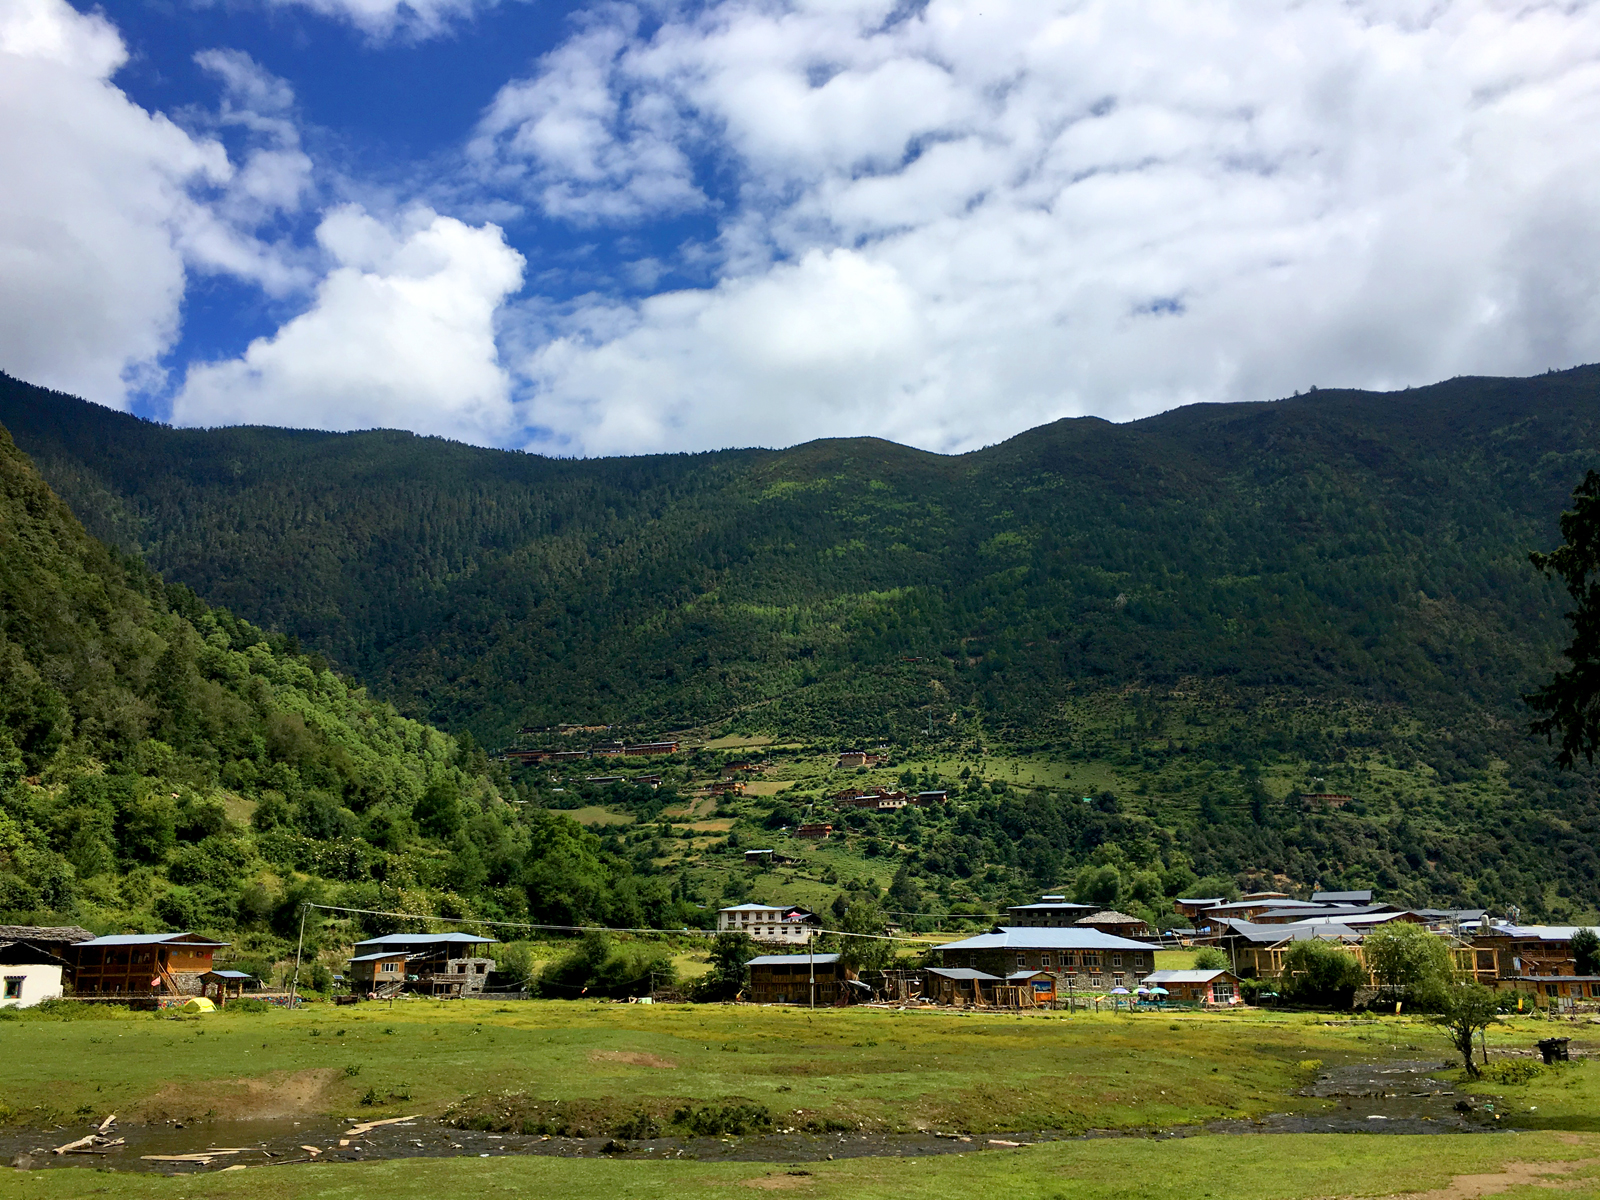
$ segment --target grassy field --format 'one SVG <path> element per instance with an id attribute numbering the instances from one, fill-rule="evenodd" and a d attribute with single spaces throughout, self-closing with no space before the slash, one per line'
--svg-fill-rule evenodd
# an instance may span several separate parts
<path id="1" fill-rule="evenodd" d="M 607 1133 L 609 1123 L 641 1110 L 661 1115 L 684 1103 L 760 1105 L 799 1127 L 989 1131 L 1037 1128 L 1155 1128 L 1318 1105 L 1291 1093 L 1315 1071 L 1306 1061 L 1448 1056 L 1439 1032 L 1404 1018 L 1344 1024 L 1296 1014 L 985 1014 L 559 1002 L 412 1002 L 180 1019 L 148 1015 L 68 1020 L 33 1017 L 0 1022 L 8 1062 L 0 1078 L 0 1116 L 15 1124 L 41 1125 L 115 1111 L 130 1119 L 371 1114 L 456 1111 L 465 1119 L 508 1128 L 551 1115 Z M 1590 1072 L 1577 1068 L 1518 1087 L 1529 1096 L 1549 1094 L 1545 1111 L 1570 1117 L 1561 1129 L 1597 1129 L 1600 1101 Z M 1526 1047 L 1548 1031 L 1543 1022 L 1522 1021 L 1493 1031 L 1490 1045 Z"/>
<path id="2" fill-rule="evenodd" d="M 1421 1194 L 1432 1200 L 1471 1200 L 1490 1195 L 1525 1200 L 1559 1187 L 1563 1196 L 1586 1197 L 1600 1193 L 1600 1136 L 1537 1133 L 1470 1137 L 1331 1135 L 1092 1140 L 933 1158 L 884 1158 L 788 1165 L 692 1161 L 582 1160 L 524 1157 L 445 1159 L 268 1167 L 182 1178 L 76 1170 L 0 1173 L 0 1199 L 52 1200 L 93 1194 L 135 1200 L 200 1197 L 210 1200 L 343 1200 L 379 1196 L 389 1200 L 432 1200 L 440 1195 L 507 1196 L 561 1195 L 565 1200 L 733 1200 L 771 1192 L 814 1200 L 940 1200 L 954 1196 L 999 1196 L 1046 1200 L 1103 1200 L 1175 1196 L 1237 1200 L 1293 1200 Z"/>

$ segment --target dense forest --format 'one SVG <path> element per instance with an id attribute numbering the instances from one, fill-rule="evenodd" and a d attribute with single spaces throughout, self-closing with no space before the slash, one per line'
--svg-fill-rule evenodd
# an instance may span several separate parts
<path id="1" fill-rule="evenodd" d="M 204 644 L 294 665 L 329 691 L 267 682 L 353 762 L 371 730 L 402 727 L 447 749 L 460 824 L 427 820 L 434 768 L 399 752 L 389 776 L 312 766 L 292 796 L 265 709 L 255 719 L 256 751 L 209 742 L 202 703 L 193 747 L 164 718 L 141 717 L 199 792 L 242 797 L 256 815 L 234 823 L 284 898 L 292 887 L 429 888 L 428 901 L 478 912 L 692 925 L 701 903 L 765 888 L 659 815 L 670 800 L 487 761 L 474 747 L 561 740 L 535 731 L 564 722 L 619 726 L 626 737 L 677 729 L 770 735 L 797 745 L 786 798 L 725 802 L 735 839 L 781 828 L 834 787 L 802 764 L 854 741 L 891 746 L 894 766 L 859 781 L 951 787 L 951 807 L 896 820 L 852 816 L 851 858 L 814 867 L 899 912 L 977 911 L 1054 886 L 1155 914 L 1192 882 L 1372 886 L 1415 902 L 1520 906 L 1528 916 L 1572 916 L 1600 909 L 1600 800 L 1592 771 L 1557 772 L 1518 698 L 1550 675 L 1565 639 L 1563 593 L 1529 566 L 1528 551 L 1552 547 L 1574 483 L 1600 462 L 1600 367 L 1519 380 L 1465 379 L 1384 395 L 1329 390 L 1271 403 L 1193 406 L 1127 425 L 1067 420 L 952 458 L 862 438 L 767 450 L 575 461 L 474 448 L 390 431 L 340 435 L 257 428 L 173 430 L 0 376 L 0 420 L 106 550 L 94 550 L 157 621 L 182 622 Z M 135 740 L 94 750 L 87 716 L 73 715 L 71 738 L 18 734 L 35 808 L 63 803 L 68 746 L 103 777 L 143 775 Z M 227 907 L 121 843 L 115 820 L 104 840 L 118 873 Z M 597 838 L 558 816 L 582 803 L 629 813 L 636 831 Z M 296 845 L 353 845 L 360 861 L 333 871 L 274 847 L 278 829 Z M 154 669 L 129 667 L 127 688 L 153 712 Z M 249 696 L 195 657 L 195 685 Z M 719 765 L 709 759 L 669 769 L 668 787 Z M 370 721 L 307 715 L 344 704 L 375 714 Z M 1352 796 L 1331 808 L 1302 798 L 1315 791 Z M 56 836 L 51 853 L 72 866 L 71 845 Z"/>
<path id="2" fill-rule="evenodd" d="M 271 961 L 297 926 L 303 899 L 375 909 L 682 925 L 691 914 L 660 880 L 635 876 L 632 863 L 563 815 L 520 807 L 468 735 L 457 739 L 401 715 L 280 633 L 267 633 L 90 538 L 0 429 L 0 920 L 74 920 L 102 929 L 198 928 L 242 933 L 241 951 Z M 394 928 L 382 918 L 367 918 L 358 930 Z"/>

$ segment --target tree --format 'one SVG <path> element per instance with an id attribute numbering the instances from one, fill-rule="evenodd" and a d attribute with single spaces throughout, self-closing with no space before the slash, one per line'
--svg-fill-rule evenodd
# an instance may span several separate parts
<path id="1" fill-rule="evenodd" d="M 1463 1056 L 1464 1066 L 1469 1076 L 1475 1078 L 1480 1074 L 1473 1058 L 1473 1040 L 1479 1031 L 1487 1028 L 1498 1016 L 1498 1003 L 1492 990 L 1476 982 L 1455 982 L 1443 989 L 1438 997 L 1439 1011 L 1430 1018 L 1431 1022 L 1444 1028 L 1452 1043 Z"/>
<path id="2" fill-rule="evenodd" d="M 1194 953 L 1193 968 L 1200 970 L 1215 970 L 1229 968 L 1229 957 L 1220 949 L 1213 946 L 1203 947 Z"/>
<path id="3" fill-rule="evenodd" d="M 847 967 L 854 970 L 885 968 L 892 957 L 892 943 L 884 938 L 884 917 L 877 905 L 864 901 L 857 901 L 849 906 L 841 925 L 844 935 L 841 939 L 840 960 Z"/>
<path id="4" fill-rule="evenodd" d="M 1318 938 L 1309 938 L 1296 943 L 1286 954 L 1279 986 L 1280 995 L 1295 1002 L 1318 1006 L 1349 1008 L 1355 991 L 1367 981 L 1367 975 L 1354 955 L 1337 945 Z"/>
<path id="5" fill-rule="evenodd" d="M 1600 938 L 1592 928 L 1581 928 L 1575 932 L 1570 944 L 1575 960 L 1575 973 L 1580 976 L 1600 974 Z"/>
<path id="6" fill-rule="evenodd" d="M 1453 982 L 1455 971 L 1449 946 L 1443 938 L 1414 923 L 1394 919 L 1373 929 L 1364 939 L 1363 948 L 1366 964 L 1387 996 L 1429 1008 L 1436 1007 L 1440 993 Z"/>
<path id="7" fill-rule="evenodd" d="M 1580 754 L 1591 764 L 1600 745 L 1600 475 L 1591 469 L 1573 493 L 1573 508 L 1562 515 L 1559 525 L 1565 542 L 1550 553 L 1531 553 L 1531 563 L 1548 577 L 1560 577 L 1576 607 L 1564 617 L 1573 626 L 1573 639 L 1564 652 L 1570 667 L 1555 674 L 1550 682 L 1523 698 L 1534 711 L 1543 714 L 1531 723 L 1531 731 L 1561 745 L 1556 759 L 1563 768 L 1571 768 Z"/>
<path id="8" fill-rule="evenodd" d="M 749 972 L 747 963 L 759 952 L 749 934 L 733 931 L 718 934 L 711 946 L 711 970 L 698 981 L 694 989 L 694 999 L 698 1001 L 732 1001 L 748 984 Z"/>
<path id="9" fill-rule="evenodd" d="M 462 820 L 459 792 L 453 781 L 448 779 L 439 779 L 432 783 L 413 807 L 413 818 L 426 833 L 441 839 L 451 838 L 459 828 Z"/>

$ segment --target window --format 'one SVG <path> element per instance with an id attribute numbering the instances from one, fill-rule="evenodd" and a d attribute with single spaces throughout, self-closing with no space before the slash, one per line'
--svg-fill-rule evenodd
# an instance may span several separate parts
<path id="1" fill-rule="evenodd" d="M 1116 954 L 1112 956 L 1112 963 L 1113 967 L 1121 967 L 1123 964 L 1123 956 L 1120 954 Z"/>
<path id="2" fill-rule="evenodd" d="M 1016 957 L 1016 966 L 1021 969 L 1026 967 L 1026 956 L 1019 953 Z"/>
<path id="3" fill-rule="evenodd" d="M 1213 983 L 1212 988 L 1213 1000 L 1218 1003 L 1231 1003 L 1234 996 L 1233 985 L 1229 982 L 1218 980 Z"/>
<path id="4" fill-rule="evenodd" d="M 4 1000 L 21 1000 L 24 977 L 4 977 Z"/>
<path id="5" fill-rule="evenodd" d="M 1049 969 L 1052 965 L 1052 956 L 1047 953 L 1041 955 L 1040 964 L 1042 969 Z"/>

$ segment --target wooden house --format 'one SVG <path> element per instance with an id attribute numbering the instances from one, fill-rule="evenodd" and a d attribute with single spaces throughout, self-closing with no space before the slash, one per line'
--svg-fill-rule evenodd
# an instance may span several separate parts
<path id="1" fill-rule="evenodd" d="M 675 740 L 631 744 L 625 747 L 625 754 L 630 757 L 641 757 L 671 755 L 678 753 L 680 743 Z"/>
<path id="2" fill-rule="evenodd" d="M 1166 990 L 1167 1002 L 1192 1003 L 1207 1007 L 1236 1005 L 1242 1003 L 1238 977 L 1226 969 L 1210 970 L 1167 970 L 1152 972 L 1141 981 L 1148 988 L 1160 987 Z"/>
<path id="3" fill-rule="evenodd" d="M 351 991 L 358 994 L 364 993 L 374 997 L 392 995 L 404 990 L 407 979 L 407 963 L 412 956 L 400 950 L 388 950 L 359 955 L 347 961 L 347 973 Z"/>
<path id="4" fill-rule="evenodd" d="M 1045 895 L 1039 902 L 1008 907 L 1006 925 L 1014 927 L 1060 927 L 1078 924 L 1081 919 L 1095 912 L 1095 906 L 1068 902 L 1060 895 Z"/>
<path id="5" fill-rule="evenodd" d="M 748 961 L 750 982 L 743 998 L 756 1003 L 765 1003 L 829 1006 L 849 1002 L 849 982 L 857 977 L 843 965 L 838 954 L 796 955 L 761 955 Z"/>
<path id="6" fill-rule="evenodd" d="M 834 827 L 828 823 L 804 823 L 797 827 L 794 836 L 804 838 L 821 840 L 829 838 L 834 831 Z"/>
<path id="7" fill-rule="evenodd" d="M 1044 971 L 1021 970 L 1012 973 L 992 988 L 993 1003 L 998 1007 L 1020 1008 L 1049 1007 L 1057 998 L 1056 979 L 1053 974 Z"/>
<path id="8" fill-rule="evenodd" d="M 63 995 L 68 964 L 62 957 L 42 947 L 23 941 L 0 942 L 0 1008 L 29 1007 Z"/>
<path id="9" fill-rule="evenodd" d="M 215 951 L 229 945 L 191 932 L 110 935 L 76 943 L 71 949 L 73 995 L 80 997 L 153 997 L 200 996 L 202 992 L 201 976 L 212 970 Z"/>
<path id="10" fill-rule="evenodd" d="M 969 967 L 924 968 L 923 996 L 937 1003 L 961 1007 L 986 1005 L 991 1002 L 991 989 L 1002 982 L 1000 977 Z"/>

